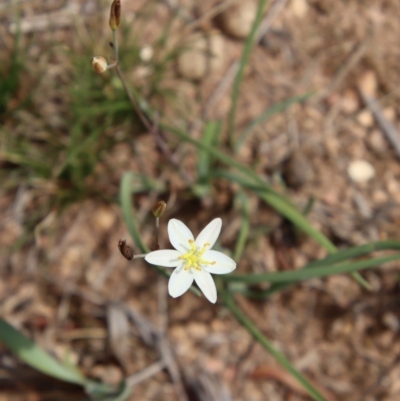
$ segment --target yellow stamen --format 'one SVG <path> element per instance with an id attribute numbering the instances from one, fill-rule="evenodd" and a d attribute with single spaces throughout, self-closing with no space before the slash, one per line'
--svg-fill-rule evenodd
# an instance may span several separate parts
<path id="1" fill-rule="evenodd" d="M 190 239 L 189 241 L 190 249 L 187 253 L 179 256 L 179 259 L 186 260 L 186 264 L 184 270 L 188 270 L 192 267 L 197 270 L 201 271 L 201 265 L 206 265 L 211 264 L 213 265 L 217 262 L 213 261 L 207 261 L 202 259 L 202 255 L 206 252 L 207 248 L 211 244 L 207 241 L 199 251 L 195 244 L 194 240 Z"/>

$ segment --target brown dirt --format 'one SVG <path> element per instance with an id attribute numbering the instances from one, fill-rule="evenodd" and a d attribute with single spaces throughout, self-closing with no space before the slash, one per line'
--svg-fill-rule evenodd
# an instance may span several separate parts
<path id="1" fill-rule="evenodd" d="M 400 236 L 400 164 L 394 150 L 358 95 L 366 73 L 377 83 L 375 93 L 387 119 L 399 127 L 399 71 L 400 3 L 396 0 L 347 1 L 291 0 L 273 20 L 271 28 L 252 54 L 243 84 L 236 123 L 238 130 L 268 107 L 287 98 L 315 89 L 315 97 L 257 126 L 236 156 L 289 196 L 301 209 L 312 196 L 316 202 L 308 218 L 340 247 Z M 195 378 L 218 392 L 223 385 L 235 400 L 305 400 L 309 399 L 222 306 L 213 306 L 189 292 L 177 300 L 165 297 L 165 281 L 142 261 L 124 261 L 117 248 L 118 239 L 130 239 L 118 207 L 93 198 L 81 201 L 61 213 L 51 209 L 37 229 L 35 240 L 23 249 L 14 252 L 12 247 L 24 231 L 24 216 L 51 196 L 52 188 L 38 185 L 1 195 L 1 208 L 0 315 L 32 337 L 39 344 L 61 358 L 67 356 L 89 376 L 113 383 L 142 370 L 160 358 L 154 346 L 145 345 L 138 329 L 122 315 L 118 319 L 122 329 L 110 343 L 107 325 L 107 305 L 125 305 L 160 327 L 168 325 L 168 337 L 182 372 L 188 383 Z M 398 262 L 364 274 L 373 287 L 373 292 L 364 291 L 347 275 L 307 281 L 262 303 L 236 298 L 248 315 L 285 355 L 330 400 L 357 401 L 394 401 L 400 399 L 399 373 L 400 329 Z M 185 154 L 181 175 L 155 144 L 152 135 L 144 132 L 131 147 L 121 142 L 106 156 L 89 182 L 116 199 L 119 179 L 126 169 L 146 174 L 167 185 L 168 208 L 162 221 L 161 244 L 169 247 L 165 224 L 171 216 L 182 219 L 196 234 L 212 217 L 221 216 L 224 222 L 221 243 L 226 249 L 234 246 L 241 218 L 231 199 L 237 187 L 225 182 L 218 183 L 211 197 L 203 202 L 192 199 L 187 180 L 195 179 L 195 150 L 185 145 L 179 145 L 174 156 L 179 162 Z M 293 230 L 285 231 L 281 219 L 250 194 L 252 234 L 236 272 L 259 272 L 297 268 L 325 254 L 311 239 L 301 238 L 288 245 L 287 241 Z M 163 86 L 177 90 L 179 100 L 162 106 L 171 121 L 185 121 L 193 136 L 199 137 L 203 124 L 200 112 L 234 60 L 241 54 L 243 42 L 225 36 L 226 54 L 224 69 L 196 83 L 178 77 L 172 68 L 166 74 Z M 46 92 L 49 102 L 40 105 L 35 126 L 31 115 L 25 121 L 22 111 L 15 129 L 20 132 L 29 128 L 33 136 L 50 127 L 56 132 L 65 130 L 64 103 L 50 101 L 61 96 L 71 67 L 61 51 L 56 59 L 47 60 L 41 54 L 37 63 L 50 63 L 37 96 Z M 61 400 L 66 390 L 20 365 L 4 348 L 0 350 L 0 386 L 7 388 L 0 400 Z M 92 26 L 102 32 L 96 19 L 97 5 L 72 3 L 83 10 L 73 23 L 53 27 L 51 39 L 72 45 L 77 30 L 84 41 Z M 164 371 L 135 386 L 133 400 L 176 400 L 179 388 Z M 145 243 L 152 243 L 153 223 L 150 212 L 157 196 L 145 193 L 134 198 Z M 142 36 L 143 44 L 150 43 L 170 15 L 165 6 L 156 3 Z M 354 183 L 347 174 L 349 163 L 362 158 L 372 164 L 377 175 L 366 183 Z M 24 21 L 54 12 L 71 16 L 57 1 L 49 11 L 40 1 L 21 4 Z M 230 106 L 229 92 L 223 93 L 209 116 L 213 118 L 224 118 Z M 208 0 L 196 8 L 181 8 L 191 17 L 204 15 L 216 2 Z M 40 48 L 49 42 L 49 32 L 24 33 L 24 42 L 32 35 Z M 10 41 L 8 12 L 0 9 L 4 42 Z M 126 19 L 143 6 L 139 1 L 125 7 Z M 271 226 L 272 235 L 257 234 L 257 228 Z M 214 21 L 205 21 L 201 29 L 216 29 Z M 182 22 L 173 29 L 178 36 L 185 26 Z M 282 176 L 290 186 L 284 190 L 281 185 Z M 107 41 L 96 46 L 106 52 Z M 135 78 L 137 66 L 129 74 Z"/>

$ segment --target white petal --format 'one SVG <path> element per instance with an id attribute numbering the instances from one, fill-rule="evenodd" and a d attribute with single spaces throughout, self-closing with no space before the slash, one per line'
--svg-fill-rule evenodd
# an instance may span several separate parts
<path id="1" fill-rule="evenodd" d="M 183 265 L 176 268 L 171 275 L 169 280 L 168 287 L 169 294 L 174 298 L 178 297 L 184 293 L 189 289 L 193 282 L 194 278 L 192 271 L 192 269 L 184 270 Z"/>
<path id="2" fill-rule="evenodd" d="M 226 255 L 218 251 L 210 250 L 205 253 L 201 258 L 209 262 L 216 262 L 215 264 L 203 265 L 202 264 L 202 268 L 208 272 L 214 274 L 224 274 L 231 273 L 236 267 L 235 261 Z"/>
<path id="3" fill-rule="evenodd" d="M 209 223 L 200 233 L 197 237 L 195 243 L 197 247 L 201 249 L 204 245 L 204 244 L 208 242 L 210 244 L 208 249 L 211 249 L 217 240 L 221 230 L 222 225 L 222 221 L 220 218 L 216 218 Z"/>
<path id="4" fill-rule="evenodd" d="M 174 248 L 182 253 L 186 253 L 190 250 L 189 241 L 194 239 L 193 235 L 188 227 L 182 222 L 176 219 L 171 219 L 168 224 L 168 232 L 169 238 L 171 243 Z"/>
<path id="5" fill-rule="evenodd" d="M 190 269 L 193 270 L 195 280 L 197 284 L 204 294 L 205 296 L 210 302 L 215 303 L 217 299 L 217 292 L 215 284 L 211 275 L 211 274 L 204 270 Z"/>
<path id="6" fill-rule="evenodd" d="M 175 250 L 159 250 L 148 253 L 145 257 L 145 260 L 149 263 L 155 265 L 166 267 L 176 267 L 182 263 L 182 260 L 178 257 L 182 254 Z"/>

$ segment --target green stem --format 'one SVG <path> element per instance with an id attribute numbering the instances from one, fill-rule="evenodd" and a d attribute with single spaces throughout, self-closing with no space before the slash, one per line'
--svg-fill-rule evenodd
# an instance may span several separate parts
<path id="1" fill-rule="evenodd" d="M 304 388 L 315 401 L 325 401 L 325 399 L 311 383 L 297 370 L 293 366 L 288 359 L 273 346 L 269 339 L 268 340 L 257 327 L 242 311 L 236 304 L 233 298 L 226 290 L 222 290 L 222 297 L 225 305 L 232 313 L 235 317 L 252 335 L 278 362 L 281 366 L 291 374 Z"/>
<path id="2" fill-rule="evenodd" d="M 282 195 L 277 192 L 251 169 L 244 166 L 227 155 L 214 147 L 209 146 L 172 127 L 161 124 L 162 128 L 172 133 L 179 138 L 193 144 L 198 148 L 207 150 L 211 154 L 222 162 L 240 171 L 246 177 L 241 177 L 237 174 L 231 174 L 227 173 L 225 178 L 238 182 L 245 187 L 252 190 L 262 199 L 290 221 L 301 230 L 307 234 L 325 248 L 330 253 L 336 253 L 337 249 L 333 243 L 319 231 L 315 229 L 301 213 Z M 353 273 L 352 275 L 360 285 L 369 290 L 372 288 L 359 273 Z"/>
<path id="3" fill-rule="evenodd" d="M 255 284 L 265 282 L 272 283 L 276 283 L 298 281 L 309 279 L 358 271 L 377 266 L 392 261 L 400 259 L 400 253 L 397 254 L 383 257 L 336 265 L 328 267 L 326 266 L 315 267 L 311 268 L 292 271 L 277 272 L 271 273 L 225 275 L 220 277 L 221 280 L 226 281 L 237 281 L 248 284 Z"/>
<path id="4" fill-rule="evenodd" d="M 247 38 L 245 43 L 243 53 L 240 62 L 238 71 L 235 79 L 233 88 L 232 93 L 232 103 L 229 115 L 228 125 L 228 129 L 229 141 L 233 150 L 235 148 L 234 127 L 235 123 L 235 119 L 239 95 L 241 85 L 243 80 L 245 68 L 247 64 L 254 44 L 256 40 L 256 36 L 257 30 L 262 20 L 263 16 L 268 0 L 260 0 L 259 2 L 257 11 L 255 19 L 252 25 L 251 31 Z"/>
<path id="5" fill-rule="evenodd" d="M 113 35 L 113 43 L 114 55 L 115 61 L 118 65 L 119 61 L 119 50 L 118 39 L 117 30 L 114 30 L 112 31 Z"/>

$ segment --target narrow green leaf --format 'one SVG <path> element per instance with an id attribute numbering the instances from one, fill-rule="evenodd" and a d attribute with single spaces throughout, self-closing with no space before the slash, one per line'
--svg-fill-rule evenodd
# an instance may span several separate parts
<path id="1" fill-rule="evenodd" d="M 84 376 L 76 369 L 72 369 L 62 364 L 30 340 L 23 334 L 17 330 L 4 320 L 0 318 L 0 340 L 6 346 L 28 365 L 37 370 L 43 373 L 63 381 L 85 386 L 86 380 Z"/>
<path id="2" fill-rule="evenodd" d="M 300 229 L 312 237 L 329 252 L 333 253 L 337 251 L 335 246 L 324 235 L 314 228 L 302 214 L 282 195 L 278 193 L 252 170 L 244 166 L 240 163 L 236 161 L 229 156 L 215 148 L 209 146 L 200 142 L 186 134 L 172 127 L 162 124 L 162 128 L 172 133 L 181 139 L 193 144 L 198 148 L 206 150 L 222 162 L 240 171 L 245 177 L 225 171 L 225 178 L 235 181 L 257 193 L 265 202 L 269 204 Z"/>
<path id="3" fill-rule="evenodd" d="M 262 199 L 290 221 L 297 227 L 319 243 L 321 245 L 330 253 L 336 253 L 337 249 L 331 241 L 311 225 L 303 214 L 301 213 L 282 195 L 273 190 L 268 184 L 264 185 L 260 182 L 255 185 L 244 177 L 225 170 L 219 170 L 214 172 L 214 175 L 226 178 L 232 181 L 240 183 L 244 187 L 253 191 Z M 370 285 L 357 273 L 353 273 L 353 277 L 366 289 L 371 289 Z"/>
<path id="4" fill-rule="evenodd" d="M 123 174 L 121 181 L 119 198 L 120 196 L 120 202 L 122 209 L 124 220 L 127 226 L 129 232 L 136 245 L 139 249 L 141 253 L 147 253 L 150 251 L 147 247 L 143 242 L 140 234 L 135 223 L 135 220 L 133 212 L 132 197 L 132 182 L 134 175 L 131 171 Z"/>
<path id="5" fill-rule="evenodd" d="M 284 355 L 275 348 L 271 342 L 243 312 L 236 304 L 232 296 L 224 289 L 222 292 L 223 301 L 226 306 L 232 313 L 235 317 L 252 335 L 277 361 L 280 365 L 290 373 L 304 388 L 313 399 L 317 401 L 325 401 L 325 399 L 318 391 L 290 362 Z"/>
<path id="6" fill-rule="evenodd" d="M 206 123 L 203 134 L 201 140 L 202 143 L 209 147 L 215 146 L 218 142 L 219 137 L 221 128 L 221 121 L 210 121 Z M 198 180 L 201 182 L 207 182 L 209 178 L 211 165 L 212 165 L 212 155 L 208 151 L 204 149 L 200 149 L 199 154 L 197 170 L 198 170 Z"/>
<path id="7" fill-rule="evenodd" d="M 265 121 L 274 115 L 280 112 L 284 111 L 292 105 L 299 103 L 311 97 L 315 92 L 309 92 L 302 95 L 293 97 L 286 100 L 280 103 L 278 103 L 270 107 L 250 122 L 240 135 L 236 143 L 236 150 L 238 150 L 244 143 L 248 136 L 257 125 Z"/>
<path id="8" fill-rule="evenodd" d="M 87 391 L 91 396 L 91 400 L 96 401 L 124 401 L 128 400 L 129 396 L 131 395 L 132 389 L 127 386 L 126 380 L 122 380 L 119 384 L 118 388 L 112 392 L 108 387 L 103 389 L 98 387 L 93 389 L 87 389 Z"/>
<path id="9" fill-rule="evenodd" d="M 316 267 L 328 267 L 340 262 L 353 258 L 367 255 L 375 251 L 390 250 L 400 250 L 400 241 L 392 240 L 388 240 L 386 241 L 380 241 L 362 245 L 339 251 L 337 253 L 329 255 L 323 259 L 312 262 L 303 267 L 303 269 L 308 269 Z M 294 281 L 292 282 L 287 282 L 275 283 L 265 290 L 264 291 L 256 292 L 249 291 L 246 287 L 238 292 L 240 292 L 254 298 L 262 299 L 268 297 L 274 293 L 282 290 L 290 286 L 298 281 Z"/>
<path id="10" fill-rule="evenodd" d="M 231 108 L 229 113 L 228 126 L 228 132 L 230 144 L 232 148 L 235 148 L 234 130 L 236 113 L 241 85 L 243 80 L 245 68 L 249 60 L 250 55 L 256 39 L 256 34 L 259 26 L 261 22 L 268 2 L 268 0 L 259 0 L 258 6 L 256 14 L 250 33 L 247 38 L 244 47 L 242 56 L 239 65 L 238 71 L 234 81 L 231 99 Z"/>
<path id="11" fill-rule="evenodd" d="M 340 274 L 353 272 L 375 267 L 388 262 L 400 259 L 400 253 L 388 256 L 363 260 L 361 261 L 344 263 L 331 266 L 319 266 L 311 268 L 292 271 L 256 274 L 241 274 L 220 276 L 222 281 L 238 281 L 243 283 L 252 284 L 267 282 L 271 283 L 290 282 L 300 281 L 319 277 L 323 277 Z"/>
<path id="12" fill-rule="evenodd" d="M 240 204 L 242 221 L 241 222 L 238 238 L 237 240 L 233 257 L 234 260 L 239 260 L 241 257 L 248 237 L 250 226 L 250 206 L 248 198 L 244 192 L 239 192 L 236 197 L 236 201 Z"/>

